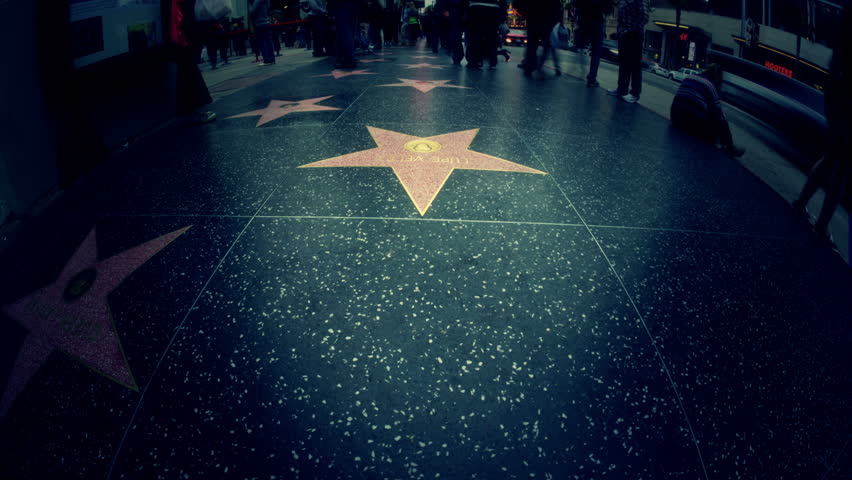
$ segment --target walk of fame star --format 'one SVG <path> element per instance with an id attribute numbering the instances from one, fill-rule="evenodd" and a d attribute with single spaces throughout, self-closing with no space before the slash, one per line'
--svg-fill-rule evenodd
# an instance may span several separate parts
<path id="1" fill-rule="evenodd" d="M 289 101 L 271 100 L 268 106 L 264 109 L 256 110 L 228 117 L 227 119 L 255 116 L 261 117 L 256 124 L 256 128 L 291 113 L 300 112 L 322 111 L 333 110 L 340 110 L 340 108 L 317 105 L 317 103 L 331 98 L 333 96 L 326 96 L 296 101 Z"/>
<path id="2" fill-rule="evenodd" d="M 435 59 L 439 58 L 437 56 L 429 55 L 415 55 L 417 56 L 413 56 L 410 58 L 419 59 Z"/>
<path id="3" fill-rule="evenodd" d="M 361 69 L 363 70 L 354 70 L 350 71 L 340 70 L 333 70 L 331 73 L 322 75 L 316 75 L 313 77 L 324 77 L 331 76 L 337 79 L 353 75 L 375 75 L 375 73 L 372 73 L 367 70 Z"/>
<path id="4" fill-rule="evenodd" d="M 104 260 L 97 260 L 96 230 L 91 231 L 64 267 L 56 281 L 3 308 L 3 312 L 29 330 L 19 351 L 0 403 L 0 418 L 4 417 L 18 395 L 54 350 L 59 350 L 106 377 L 126 387 L 138 391 L 138 387 L 127 362 L 109 308 L 107 297 L 123 280 L 166 246 L 190 228 L 186 227 L 142 244 Z"/>
<path id="5" fill-rule="evenodd" d="M 523 165 L 467 149 L 480 130 L 475 129 L 422 138 L 368 126 L 368 130 L 378 147 L 303 165 L 297 168 L 340 167 L 391 167 L 421 215 L 425 214 L 451 174 L 455 169 L 498 171 L 543 174 L 547 173 Z"/>
<path id="6" fill-rule="evenodd" d="M 390 60 L 384 59 L 361 59 L 360 58 L 359 63 L 368 63 L 383 62 L 387 62 Z"/>
<path id="7" fill-rule="evenodd" d="M 452 80 L 434 80 L 430 81 L 422 80 L 406 79 L 400 78 L 402 83 L 393 84 L 377 85 L 380 87 L 412 87 L 424 93 L 428 92 L 436 88 L 447 88 L 466 89 L 470 89 L 471 87 L 458 86 L 454 85 L 447 85 Z"/>
<path id="8" fill-rule="evenodd" d="M 410 69 L 424 68 L 435 69 L 441 69 L 445 68 L 445 66 L 426 63 L 420 63 L 416 64 L 402 64 L 400 65 Z"/>

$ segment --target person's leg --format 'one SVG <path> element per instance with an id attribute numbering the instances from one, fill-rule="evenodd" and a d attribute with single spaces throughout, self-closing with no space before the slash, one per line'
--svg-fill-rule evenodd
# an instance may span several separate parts
<path id="1" fill-rule="evenodd" d="M 828 225 L 841 199 L 845 193 L 850 180 L 850 174 L 852 174 L 852 169 L 842 164 L 842 161 L 835 153 L 831 152 L 827 156 L 835 158 L 830 162 L 834 168 L 830 169 L 825 187 L 825 198 L 818 218 L 814 226 L 816 232 L 820 235 L 828 237 Z"/>
<path id="2" fill-rule="evenodd" d="M 337 66 L 344 68 L 350 68 L 355 66 L 354 50 L 355 46 L 354 36 L 356 32 L 356 14 L 354 2 L 343 2 L 338 4 L 336 14 L 336 23 L 337 29 L 336 33 L 337 57 Z"/>
<path id="3" fill-rule="evenodd" d="M 526 73 L 530 73 L 538 68 L 538 57 L 537 59 L 538 42 L 540 26 L 534 21 L 528 21 L 527 26 L 527 41 L 528 41 L 523 62 L 523 69 Z"/>
<path id="4" fill-rule="evenodd" d="M 496 68 L 497 64 L 497 44 L 495 40 L 502 17 L 502 12 L 498 9 L 490 8 L 486 18 L 483 18 L 484 22 L 481 42 L 483 50 L 483 61 L 487 60 L 489 64 L 492 68 Z"/>
<path id="5" fill-rule="evenodd" d="M 258 38 L 259 46 L 264 64 L 271 64 L 275 63 L 275 59 L 272 38 L 272 29 L 270 25 L 264 25 L 260 26 L 256 26 L 256 31 Z"/>
<path id="6" fill-rule="evenodd" d="M 464 48 L 462 42 L 462 17 L 460 12 L 454 10 L 450 12 L 450 31 L 449 35 L 450 53 L 455 64 L 459 64 L 465 55 Z"/>
<path id="7" fill-rule="evenodd" d="M 628 56 L 627 54 L 629 49 L 629 38 L 627 34 L 619 35 L 618 44 L 619 55 L 618 58 L 618 81 L 617 94 L 622 96 L 627 94 L 629 90 L 630 74 Z"/>
<path id="8" fill-rule="evenodd" d="M 642 33 L 630 33 L 631 40 L 630 43 L 631 47 L 630 52 L 630 60 L 631 88 L 630 92 L 634 97 L 639 98 L 641 93 L 642 85 Z"/>
<path id="9" fill-rule="evenodd" d="M 604 34 L 604 24 L 598 24 L 596 25 L 590 26 L 588 32 L 591 49 L 591 55 L 589 68 L 589 72 L 587 78 L 587 84 L 591 86 L 597 85 L 597 76 L 599 68 Z"/>
<path id="10" fill-rule="evenodd" d="M 316 57 L 323 55 L 323 47 L 322 49 L 323 41 L 320 31 L 320 24 L 321 20 L 319 16 L 312 15 L 308 17 L 309 30 L 306 33 L 306 38 L 310 37 L 309 43 L 313 50 L 312 55 Z"/>
<path id="11" fill-rule="evenodd" d="M 830 168 L 829 160 L 824 156 L 816 162 L 812 168 L 804 185 L 797 199 L 793 204 L 794 210 L 804 210 L 808 202 L 819 187 L 827 177 L 826 175 Z"/>

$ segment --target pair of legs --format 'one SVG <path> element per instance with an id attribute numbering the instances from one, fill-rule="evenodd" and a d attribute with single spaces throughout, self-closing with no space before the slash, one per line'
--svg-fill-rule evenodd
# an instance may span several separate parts
<path id="1" fill-rule="evenodd" d="M 317 57 L 326 55 L 328 50 L 326 45 L 327 31 L 327 23 L 325 15 L 311 15 L 309 17 L 311 41 L 313 44 L 313 56 Z"/>
<path id="2" fill-rule="evenodd" d="M 544 45 L 544 57 L 541 63 L 545 62 L 550 46 L 550 35 L 557 22 L 544 22 L 533 20 L 528 20 L 527 31 L 527 47 L 525 57 L 523 64 L 523 68 L 526 73 L 530 73 L 540 67 L 537 52 L 539 44 Z"/>
<path id="3" fill-rule="evenodd" d="M 579 34 L 580 40 L 579 45 L 581 48 L 590 47 L 590 58 L 589 71 L 587 77 L 587 85 L 593 87 L 598 85 L 597 76 L 600 63 L 603 40 L 605 35 L 604 30 L 604 25 L 601 23 L 593 23 L 595 24 L 581 25 Z"/>
<path id="4" fill-rule="evenodd" d="M 628 32 L 620 35 L 618 43 L 619 53 L 618 51 L 619 65 L 618 84 L 617 93 L 623 96 L 629 93 L 638 99 L 641 93 L 642 79 L 642 70 L 641 65 L 643 36 L 641 32 Z"/>
<path id="5" fill-rule="evenodd" d="M 355 64 L 355 40 L 354 36 L 357 28 L 356 20 L 357 16 L 357 8 L 355 2 L 338 2 L 335 10 L 336 26 L 336 47 L 337 59 L 336 66 L 339 68 L 354 68 Z"/>
<path id="6" fill-rule="evenodd" d="M 487 60 L 491 66 L 497 66 L 497 52 L 494 39 L 498 28 L 502 20 L 502 13 L 500 9 L 486 6 L 474 6 L 470 8 L 470 16 L 471 20 L 468 32 L 471 36 L 470 47 L 467 53 L 468 66 L 475 67 L 479 67 Z"/>
<path id="7" fill-rule="evenodd" d="M 462 41 L 464 15 L 464 11 L 459 8 L 452 8 L 449 10 L 448 35 L 448 47 L 454 64 L 459 64 L 464 57 L 465 53 Z"/>
<path id="8" fill-rule="evenodd" d="M 271 64 L 275 63 L 274 49 L 272 35 L 272 26 L 268 24 L 266 25 L 255 25 L 255 32 L 257 44 L 263 59 L 263 64 Z"/>
<path id="9" fill-rule="evenodd" d="M 844 194 L 852 176 L 852 166 L 845 162 L 843 156 L 849 153 L 837 145 L 841 142 L 834 142 L 833 148 L 815 164 L 798 198 L 793 204 L 793 209 L 803 213 L 808 202 L 821 184 L 825 190 L 825 198 L 818 218 L 815 224 L 815 230 L 819 235 L 828 237 L 827 227 L 838 205 Z"/>

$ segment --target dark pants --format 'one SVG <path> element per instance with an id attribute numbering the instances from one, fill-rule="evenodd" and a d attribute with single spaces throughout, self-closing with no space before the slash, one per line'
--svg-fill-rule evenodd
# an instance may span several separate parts
<path id="1" fill-rule="evenodd" d="M 825 190 L 825 196 L 819 216 L 815 224 L 815 230 L 822 234 L 826 234 L 828 225 L 852 178 L 852 166 L 845 156 L 849 156 L 848 145 L 843 145 L 843 136 L 832 140 L 832 145 L 829 151 L 815 165 L 811 171 L 805 184 L 799 196 L 794 205 L 804 208 L 819 186 L 823 186 Z"/>
<path id="2" fill-rule="evenodd" d="M 263 58 L 263 62 L 268 64 L 275 63 L 275 59 L 273 49 L 272 34 L 272 30 L 271 26 L 267 24 L 268 25 L 255 25 L 255 32 L 258 48 Z"/>
<path id="3" fill-rule="evenodd" d="M 582 47 L 590 46 L 590 60 L 589 71 L 587 77 L 587 82 L 592 83 L 596 82 L 597 75 L 600 63 L 604 35 L 604 25 L 601 23 L 595 23 L 581 26 L 580 43 Z"/>
<path id="4" fill-rule="evenodd" d="M 208 89 L 195 60 L 194 48 L 190 47 L 186 48 L 178 48 L 176 52 L 176 109 L 178 115 L 189 115 L 195 112 L 199 108 L 212 102 Z"/>
<path id="5" fill-rule="evenodd" d="M 452 57 L 454 63 L 460 63 L 464 57 L 465 53 L 462 41 L 462 36 L 464 29 L 464 13 L 462 9 L 457 7 L 449 9 L 449 22 L 448 43 L 450 54 Z"/>
<path id="6" fill-rule="evenodd" d="M 544 57 L 542 60 L 542 65 L 546 57 L 550 43 L 550 35 L 557 22 L 555 20 L 549 21 L 534 19 L 528 19 L 527 30 L 528 39 L 527 48 L 523 65 L 526 72 L 530 72 L 540 67 L 537 55 L 537 51 L 540 44 L 544 46 Z"/>
<path id="7" fill-rule="evenodd" d="M 381 23 L 374 21 L 369 24 L 369 40 L 374 49 L 378 51 L 382 50 L 382 40 Z"/>
<path id="8" fill-rule="evenodd" d="M 356 30 L 356 19 L 357 9 L 356 2 L 352 1 L 342 1 L 337 3 L 335 8 L 336 26 L 336 42 L 337 64 L 342 67 L 346 68 L 355 66 L 355 48 L 354 37 Z"/>
<path id="9" fill-rule="evenodd" d="M 313 56 L 322 56 L 328 54 L 326 42 L 328 36 L 327 31 L 327 20 L 325 16 L 319 15 L 309 15 L 311 40 L 313 44 Z"/>
<path id="10" fill-rule="evenodd" d="M 470 47 L 467 58 L 468 60 L 468 65 L 477 66 L 481 66 L 483 62 L 487 60 L 492 65 L 497 65 L 496 48 L 494 37 L 503 17 L 503 12 L 498 8 L 482 6 L 472 6 L 470 10 L 471 23 L 468 32 L 471 36 Z"/>
<path id="11" fill-rule="evenodd" d="M 398 44 L 399 23 L 399 19 L 398 15 L 391 12 L 384 12 L 383 19 L 384 41 L 390 44 Z"/>
<path id="12" fill-rule="evenodd" d="M 718 141 L 723 147 L 733 147 L 733 142 L 728 122 L 723 118 L 716 119 L 699 117 L 695 116 L 690 110 L 679 108 L 674 104 L 670 111 L 670 117 L 673 126 L 693 136 L 701 139 L 709 143 L 714 144 Z"/>
<path id="13" fill-rule="evenodd" d="M 629 93 L 638 98 L 641 92 L 642 76 L 642 67 L 641 63 L 643 34 L 640 32 L 629 32 L 621 35 L 618 42 L 619 67 L 618 82 L 618 94 L 625 95 Z"/>

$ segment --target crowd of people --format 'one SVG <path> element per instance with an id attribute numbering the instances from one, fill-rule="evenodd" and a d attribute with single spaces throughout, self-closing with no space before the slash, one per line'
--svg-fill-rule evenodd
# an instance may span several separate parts
<path id="1" fill-rule="evenodd" d="M 368 51 L 381 50 L 384 45 L 414 44 L 424 35 L 429 48 L 436 53 L 442 48 L 457 66 L 465 62 L 468 69 L 497 68 L 499 53 L 508 61 L 509 52 L 502 48 L 506 27 L 507 0 L 439 0 L 422 14 L 411 1 L 401 6 L 396 0 L 301 0 L 303 19 L 307 20 L 314 56 L 336 55 L 336 69 L 356 68 L 356 47 Z M 820 236 L 828 239 L 827 226 L 852 177 L 852 162 L 849 155 L 849 112 L 852 107 L 849 94 L 850 28 L 845 28 L 836 46 L 825 96 L 829 132 L 826 153 L 816 165 L 793 207 L 796 212 L 807 216 L 806 204 L 820 185 L 827 187 L 826 198 L 815 227 Z M 675 94 L 670 111 L 672 126 L 712 144 L 720 144 L 723 152 L 732 157 L 742 156 L 745 150 L 736 146 L 722 108 L 720 94 L 724 73 L 719 65 L 712 64 L 699 74 L 685 77 Z M 617 87 L 607 92 L 629 103 L 638 103 L 642 89 L 642 43 L 649 14 L 648 0 L 618 0 L 617 24 L 619 59 Z M 526 19 L 527 45 L 525 56 L 519 66 L 527 76 L 541 69 L 548 57 L 553 57 L 555 73 L 560 74 L 558 57 L 554 52 L 553 33 L 562 20 L 561 0 L 514 0 L 513 7 Z M 590 60 L 586 83 L 587 87 L 598 87 L 597 74 L 600 62 L 605 18 L 613 12 L 612 0 L 574 0 L 578 25 L 574 40 L 575 46 L 589 49 Z M 257 42 L 265 64 L 274 64 L 269 27 L 269 0 L 248 0 Z M 184 72 L 185 82 L 178 87 L 178 97 L 185 99 L 184 112 L 195 111 L 199 121 L 211 121 L 216 114 L 196 110 L 210 101 L 206 87 L 194 93 L 191 84 L 204 84 L 196 67 L 195 72 Z M 194 0 L 180 0 L 189 18 Z M 843 11 L 843 25 L 850 26 L 849 7 Z"/>

